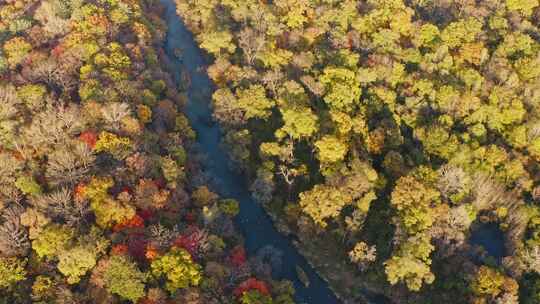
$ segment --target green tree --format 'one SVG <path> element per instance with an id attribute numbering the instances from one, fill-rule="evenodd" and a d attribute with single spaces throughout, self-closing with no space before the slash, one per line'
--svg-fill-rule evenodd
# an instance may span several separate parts
<path id="1" fill-rule="evenodd" d="M 399 282 L 404 282 L 410 291 L 419 291 L 423 284 L 430 284 L 434 281 L 435 277 L 430 268 L 431 260 L 430 255 L 435 247 L 430 242 L 430 237 L 426 234 L 420 234 L 404 241 L 401 245 L 397 253 L 384 263 L 385 267 L 385 271 L 388 281 L 393 285 Z"/>
<path id="2" fill-rule="evenodd" d="M 242 304 L 272 304 L 274 303 L 271 297 L 267 295 L 262 294 L 257 290 L 249 290 L 251 291 L 244 292 L 240 298 L 239 302 Z"/>
<path id="3" fill-rule="evenodd" d="M 224 200 L 219 201 L 219 209 L 224 213 L 229 216 L 233 217 L 237 215 L 240 210 L 239 202 L 233 199 L 222 199 Z"/>
<path id="4" fill-rule="evenodd" d="M 36 239 L 32 241 L 32 248 L 36 251 L 37 255 L 41 258 L 45 257 L 49 259 L 53 259 L 57 257 L 68 245 L 70 241 L 74 237 L 74 232 L 72 229 L 56 224 L 52 224 L 45 227 L 38 235 Z"/>
<path id="5" fill-rule="evenodd" d="M 44 95 L 46 94 L 47 90 L 43 85 L 28 84 L 18 88 L 17 94 L 23 101 L 28 108 L 32 110 L 37 109 L 42 104 Z"/>
<path id="6" fill-rule="evenodd" d="M 316 115 L 312 113 L 311 109 L 307 108 L 299 108 L 297 109 L 281 109 L 284 125 L 278 132 L 284 132 L 294 139 L 308 138 L 317 132 L 318 128 L 317 123 L 318 119 Z"/>
<path id="7" fill-rule="evenodd" d="M 42 193 L 42 189 L 40 185 L 36 182 L 34 178 L 30 176 L 21 176 L 16 180 L 15 185 L 19 190 L 25 194 L 31 195 L 34 196 L 38 195 Z"/>
<path id="8" fill-rule="evenodd" d="M 129 138 L 125 137 L 121 137 L 115 134 L 106 131 L 102 131 L 99 136 L 97 141 L 94 147 L 94 151 L 99 152 L 107 152 L 119 159 L 123 159 L 130 153 L 133 146 L 132 142 Z"/>
<path id="9" fill-rule="evenodd" d="M 319 160 L 323 163 L 335 163 L 343 160 L 348 152 L 348 146 L 335 136 L 330 135 L 326 135 L 321 139 L 315 142 L 315 147 L 317 148 Z"/>
<path id="10" fill-rule="evenodd" d="M 236 47 L 234 43 L 232 43 L 233 37 L 230 32 L 226 31 L 213 31 L 199 34 L 197 38 L 200 42 L 200 46 L 211 54 L 217 57 L 224 53 L 234 53 Z"/>
<path id="11" fill-rule="evenodd" d="M 26 279 L 27 272 L 25 271 L 26 261 L 13 257 L 8 258 L 0 257 L 0 289 L 6 289 L 11 287 L 15 284 Z"/>
<path id="12" fill-rule="evenodd" d="M 407 175 L 398 179 L 391 195 L 391 203 L 396 209 L 399 215 L 401 221 L 409 234 L 414 234 L 425 230 L 432 226 L 435 220 L 432 206 L 440 201 L 440 193 L 432 186 L 427 185 L 417 178 L 411 175 Z"/>
<path id="13" fill-rule="evenodd" d="M 46 301 L 52 301 L 54 298 L 55 284 L 57 283 L 51 277 L 44 275 L 37 276 L 32 285 L 32 298 L 35 302 L 37 300 Z"/>
<path id="14" fill-rule="evenodd" d="M 67 282 L 70 284 L 77 284 L 86 273 L 90 270 L 96 265 L 97 255 L 94 249 L 88 246 L 79 245 L 72 248 L 63 251 L 58 254 L 59 262 L 57 266 L 58 270 L 65 276 L 67 277 Z"/>
<path id="15" fill-rule="evenodd" d="M 440 33 L 439 28 L 435 25 L 430 23 L 426 23 L 421 26 L 420 30 L 416 32 L 416 37 L 414 41 L 418 47 L 427 47 L 431 48 L 435 46 L 440 38 Z"/>
<path id="16" fill-rule="evenodd" d="M 174 247 L 164 255 L 159 257 L 152 261 L 151 266 L 152 274 L 157 278 L 165 276 L 167 280 L 166 285 L 166 289 L 173 293 L 178 289 L 186 288 L 190 286 L 198 286 L 202 279 L 201 266 L 193 262 L 189 252 L 182 248 Z"/>
<path id="17" fill-rule="evenodd" d="M 388 281 L 393 285 L 401 281 L 405 282 L 409 290 L 418 292 L 424 283 L 431 284 L 435 278 L 432 272 L 431 274 L 429 265 L 416 258 L 408 256 L 403 257 L 401 256 L 393 256 L 391 259 L 385 262 L 385 271 Z"/>
<path id="18" fill-rule="evenodd" d="M 506 7 L 511 11 L 518 11 L 524 15 L 529 17 L 532 13 L 534 9 L 540 5 L 538 1 L 536 0 L 506 0 Z"/>
<path id="19" fill-rule="evenodd" d="M 11 67 L 14 67 L 19 64 L 25 59 L 28 54 L 32 49 L 32 45 L 26 41 L 24 37 L 14 37 L 4 43 L 3 49 L 6 56 L 8 62 Z"/>
<path id="20" fill-rule="evenodd" d="M 482 31 L 482 23 L 475 18 L 468 18 L 470 19 L 456 21 L 451 23 L 442 31 L 441 36 L 443 42 L 451 48 L 459 47 L 465 43 L 469 43 L 475 41 L 477 37 Z"/>
<path id="21" fill-rule="evenodd" d="M 481 296 L 488 296 L 494 298 L 502 292 L 502 288 L 505 281 L 505 276 L 498 271 L 487 266 L 481 266 L 478 270 L 474 279 L 471 285 L 473 291 L 476 295 Z"/>
<path id="22" fill-rule="evenodd" d="M 280 11 L 281 17 L 282 22 L 292 29 L 301 27 L 308 20 L 305 14 L 310 5 L 310 2 L 306 0 L 278 0 L 273 2 Z"/>
<path id="23" fill-rule="evenodd" d="M 236 92 L 237 100 L 237 104 L 238 108 L 242 110 L 246 119 L 255 118 L 265 119 L 269 117 L 271 113 L 270 110 L 274 105 L 274 101 L 268 98 L 267 99 L 265 88 L 261 85 L 252 85 L 246 89 L 238 89 Z"/>
<path id="24" fill-rule="evenodd" d="M 108 262 L 107 267 L 103 274 L 103 278 L 105 285 L 105 287 L 110 293 L 119 295 L 121 298 L 129 300 L 135 303 L 141 298 L 145 296 L 145 287 L 144 283 L 146 279 L 146 274 L 140 271 L 135 264 L 126 257 L 121 255 L 115 255 L 110 258 Z"/>
<path id="25" fill-rule="evenodd" d="M 324 97 L 325 102 L 332 108 L 339 110 L 350 110 L 353 105 L 359 101 L 361 93 L 360 83 L 357 78 L 355 72 L 345 68 L 329 67 L 324 69 L 323 74 L 320 76 L 319 81 L 326 86 L 326 93 Z"/>
<path id="26" fill-rule="evenodd" d="M 321 185 L 317 185 L 312 189 L 300 194 L 300 205 L 305 213 L 309 215 L 314 221 L 316 223 L 322 227 L 327 227 L 327 220 L 338 217 L 345 206 L 352 203 L 352 197 L 346 192 L 331 186 Z"/>
<path id="27" fill-rule="evenodd" d="M 83 196 L 90 200 L 90 206 L 96 217 L 96 222 L 100 227 L 105 228 L 132 218 L 135 214 L 135 209 L 130 205 L 126 204 L 122 201 L 113 199 L 108 193 L 108 189 L 114 185 L 114 181 L 110 178 L 99 178 L 93 177 L 90 183 L 83 188 Z"/>

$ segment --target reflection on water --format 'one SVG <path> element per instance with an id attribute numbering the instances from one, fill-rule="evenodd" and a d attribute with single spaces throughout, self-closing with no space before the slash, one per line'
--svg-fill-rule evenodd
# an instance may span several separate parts
<path id="1" fill-rule="evenodd" d="M 488 223 L 484 224 L 480 224 L 472 230 L 470 240 L 471 244 L 482 246 L 487 252 L 491 256 L 498 260 L 503 258 L 505 254 L 504 238 L 504 234 L 496 223 Z"/>

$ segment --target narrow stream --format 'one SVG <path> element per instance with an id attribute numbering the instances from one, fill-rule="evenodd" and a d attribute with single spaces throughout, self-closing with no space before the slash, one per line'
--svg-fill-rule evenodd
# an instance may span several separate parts
<path id="1" fill-rule="evenodd" d="M 245 244 L 247 252 L 252 255 L 265 246 L 270 245 L 282 252 L 282 267 L 278 278 L 287 279 L 293 282 L 296 290 L 296 302 L 314 304 L 336 304 L 340 302 L 330 289 L 327 283 L 319 277 L 306 261 L 296 250 L 289 239 L 278 232 L 274 227 L 272 221 L 260 205 L 253 201 L 246 185 L 245 179 L 239 174 L 231 170 L 228 165 L 229 161 L 226 152 L 221 149 L 220 144 L 221 133 L 217 124 L 211 124 L 212 119 L 209 104 L 214 87 L 211 81 L 204 72 L 199 69 L 204 63 L 203 57 L 192 36 L 176 13 L 173 0 L 162 0 L 162 4 L 166 7 L 166 21 L 168 25 L 168 30 L 166 42 L 166 51 L 171 61 L 170 71 L 174 71 L 176 79 L 180 79 L 180 70 L 189 73 L 191 80 L 191 86 L 187 89 L 188 99 L 186 112 L 192 127 L 197 132 L 197 139 L 201 152 L 206 155 L 208 161 L 204 164 L 206 173 L 215 181 L 213 188 L 221 196 L 225 198 L 234 198 L 240 202 L 241 209 L 236 222 L 245 238 Z M 296 264 L 304 269 L 311 283 L 307 289 L 298 279 L 295 268 Z M 173 55 L 175 47 L 182 49 L 182 61 L 176 59 Z"/>

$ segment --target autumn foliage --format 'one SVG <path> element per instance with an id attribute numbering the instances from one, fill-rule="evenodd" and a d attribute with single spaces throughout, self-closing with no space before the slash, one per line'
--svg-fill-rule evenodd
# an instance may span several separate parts
<path id="1" fill-rule="evenodd" d="M 269 295 L 270 293 L 269 289 L 266 283 L 262 281 L 258 280 L 254 278 L 250 278 L 245 281 L 241 283 L 237 286 L 233 292 L 234 295 L 238 297 L 242 296 L 245 292 L 252 290 L 256 290 L 260 293 L 264 295 Z"/>

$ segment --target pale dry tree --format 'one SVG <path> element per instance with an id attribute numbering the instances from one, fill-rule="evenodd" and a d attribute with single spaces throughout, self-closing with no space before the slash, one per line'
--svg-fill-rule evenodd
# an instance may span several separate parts
<path id="1" fill-rule="evenodd" d="M 534 246 L 525 246 L 525 247 L 520 253 L 520 258 L 523 263 L 528 271 L 533 271 L 540 274 L 540 246 L 536 245 Z"/>
<path id="2" fill-rule="evenodd" d="M 349 216 L 345 217 L 345 223 L 347 227 L 347 231 L 353 233 L 357 232 L 361 230 L 364 224 L 365 220 L 367 216 L 367 213 L 362 211 L 358 209 L 355 209 L 351 215 L 352 216 Z"/>
<path id="3" fill-rule="evenodd" d="M 172 242 L 176 238 L 180 235 L 179 231 L 178 226 L 175 226 L 171 229 L 167 228 L 159 223 L 149 227 L 149 231 L 152 241 L 160 248 L 167 248 Z"/>
<path id="4" fill-rule="evenodd" d="M 14 182 L 18 173 L 22 170 L 23 166 L 22 162 L 11 155 L 2 151 L 0 154 L 0 185 L 9 184 Z"/>
<path id="5" fill-rule="evenodd" d="M 445 165 L 439 169 L 439 179 L 437 185 L 439 190 L 444 197 L 448 199 L 451 195 L 466 191 L 471 181 L 467 173 L 460 167 L 449 165 Z"/>
<path id="6" fill-rule="evenodd" d="M 275 189 L 275 184 L 273 180 L 273 173 L 269 171 L 260 169 L 257 173 L 257 177 L 254 181 L 250 186 L 251 195 L 256 201 L 260 203 L 265 204 L 271 201 L 273 193 Z"/>
<path id="7" fill-rule="evenodd" d="M 519 296 L 515 293 L 505 292 L 500 295 L 494 300 L 493 304 L 519 304 Z"/>
<path id="8" fill-rule="evenodd" d="M 25 255 L 31 246 L 28 238 L 28 233 L 21 223 L 20 220 L 20 214 L 25 210 L 21 207 L 16 205 L 12 205 L 4 210 L 3 209 L 2 216 L 3 222 L 0 226 L 0 256 L 8 256 Z"/>
<path id="9" fill-rule="evenodd" d="M 177 296 L 181 303 L 190 304 L 199 304 L 208 303 L 204 296 L 200 294 L 199 290 L 195 288 L 186 288 L 188 289 L 183 289 Z"/>
<path id="10" fill-rule="evenodd" d="M 285 75 L 281 70 L 277 69 L 274 69 L 269 71 L 264 74 L 261 80 L 270 91 L 272 92 L 273 96 L 276 96 L 279 87 L 285 77 Z"/>
<path id="11" fill-rule="evenodd" d="M 83 200 L 75 199 L 72 192 L 67 188 L 62 188 L 51 193 L 38 196 L 39 197 L 31 199 L 31 204 L 44 213 L 53 218 L 61 220 L 67 224 L 68 226 L 75 227 L 79 226 L 90 212 L 88 200 Z"/>
<path id="12" fill-rule="evenodd" d="M 36 10 L 34 15 L 34 19 L 40 22 L 43 26 L 44 31 L 47 33 L 49 38 L 53 38 L 60 35 L 66 34 L 69 30 L 69 25 L 70 21 L 62 18 L 58 14 L 59 10 L 60 12 L 59 1 L 43 1 L 40 6 Z"/>
<path id="13" fill-rule="evenodd" d="M 125 103 L 115 102 L 110 102 L 102 107 L 101 112 L 103 118 L 107 125 L 107 127 L 114 131 L 120 130 L 122 121 L 123 119 L 131 114 L 131 111 L 129 105 Z"/>
<path id="14" fill-rule="evenodd" d="M 77 88 L 77 82 L 73 74 L 76 69 L 80 66 L 81 61 L 76 58 L 76 56 L 64 56 L 62 58 L 63 62 L 59 62 L 55 59 L 50 57 L 45 60 L 39 61 L 31 66 L 26 67 L 23 71 L 23 75 L 31 81 L 34 82 L 38 82 L 43 81 L 50 87 L 61 91 L 62 94 L 67 94 Z"/>
<path id="15" fill-rule="evenodd" d="M 262 36 L 251 28 L 245 28 L 239 32 L 238 37 L 238 42 L 243 51 L 244 56 L 246 60 L 249 65 L 253 65 L 255 59 L 257 54 L 263 50 L 266 44 L 266 41 L 263 34 Z"/>
<path id="16" fill-rule="evenodd" d="M 469 205 L 461 205 L 456 207 L 451 208 L 448 216 L 449 220 L 449 224 L 452 228 L 457 229 L 463 231 L 468 230 L 474 220 L 471 218 L 470 214 Z"/>
<path id="17" fill-rule="evenodd" d="M 441 216 L 429 230 L 429 234 L 433 238 L 437 245 L 437 247 L 442 249 L 437 251 L 437 254 L 445 257 L 450 256 L 455 253 L 456 250 L 461 247 L 466 240 L 466 233 L 473 221 L 469 214 L 468 205 L 460 205 L 449 209 L 450 211 Z"/>
<path id="18" fill-rule="evenodd" d="M 67 107 L 59 107 L 52 104 L 48 104 L 45 110 L 34 115 L 31 124 L 21 129 L 21 136 L 16 142 L 17 150 L 23 155 L 27 154 L 29 149 L 33 148 L 41 151 L 44 153 L 66 145 L 71 141 L 73 137 L 82 131 L 83 123 L 80 118 L 80 112 L 78 107 L 74 105 Z"/>
<path id="19" fill-rule="evenodd" d="M 210 248 L 211 244 L 210 245 L 209 232 L 205 229 L 195 229 L 189 236 L 188 238 L 192 241 L 198 244 L 196 252 L 196 255 L 201 256 L 202 256 L 208 252 Z"/>
<path id="20" fill-rule="evenodd" d="M 5 85 L 0 87 L 0 121 L 7 120 L 13 118 L 18 112 L 17 106 L 22 102 L 18 97 L 16 90 L 12 85 Z"/>
<path id="21" fill-rule="evenodd" d="M 527 134 L 528 140 L 530 142 L 531 142 L 539 137 L 540 137 L 540 123 L 536 123 L 530 126 L 529 126 Z"/>
<path id="22" fill-rule="evenodd" d="M 521 240 L 526 231 L 527 219 L 526 211 L 523 209 L 524 201 L 519 198 L 519 194 L 515 191 L 506 191 L 505 186 L 502 184 L 493 180 L 490 176 L 480 173 L 475 176 L 473 188 L 474 199 L 472 203 L 476 210 L 480 211 L 487 210 L 494 210 L 500 207 L 506 208 L 508 214 L 501 220 L 509 227 L 505 233 L 505 239 L 506 249 L 510 255 L 519 248 Z"/>
<path id="23" fill-rule="evenodd" d="M 159 304 L 163 304 L 167 303 L 168 296 L 166 292 L 158 288 L 149 288 L 146 296 L 148 300 L 152 303 Z"/>
<path id="24" fill-rule="evenodd" d="M 17 137 L 17 130 L 24 119 L 20 114 L 19 109 L 21 102 L 17 95 L 16 89 L 11 85 L 0 85 L 0 145 L 7 146 L 11 146 Z"/>
<path id="25" fill-rule="evenodd" d="M 528 222 L 528 218 L 527 211 L 524 207 L 524 203 L 523 200 L 518 200 L 516 195 L 513 193 L 509 193 L 507 201 L 509 202 L 507 206 L 508 211 L 506 216 L 503 220 L 508 227 L 505 233 L 505 243 L 506 249 L 509 255 L 514 254 L 521 246 L 521 242 L 526 232 Z"/>
<path id="26" fill-rule="evenodd" d="M 2 152 L 0 156 L 0 211 L 9 204 L 12 203 L 18 204 L 22 199 L 22 195 L 18 189 L 14 185 L 17 177 L 23 168 L 23 163 L 19 160 L 7 153 Z"/>
<path id="27" fill-rule="evenodd" d="M 73 144 L 58 149 L 49 154 L 46 168 L 45 175 L 49 184 L 57 186 L 65 184 L 74 185 L 84 177 L 91 169 L 95 160 L 95 156 L 85 143 L 75 142 Z"/>
<path id="28" fill-rule="evenodd" d="M 219 123 L 230 126 L 239 126 L 247 122 L 242 111 L 238 109 L 237 105 L 237 99 L 232 92 L 228 89 L 217 89 L 212 96 L 213 104 L 213 119 L 217 120 Z"/>
<path id="29" fill-rule="evenodd" d="M 60 304 L 80 304 L 85 302 L 81 300 L 79 295 L 70 290 L 69 286 L 62 285 L 55 288 L 55 303 Z"/>
<path id="30" fill-rule="evenodd" d="M 317 96 L 323 96 L 326 90 L 324 86 L 312 76 L 310 75 L 305 75 L 301 77 L 301 81 L 311 92 Z"/>
<path id="31" fill-rule="evenodd" d="M 493 180 L 490 175 L 479 173 L 474 176 L 473 191 L 474 199 L 472 203 L 475 208 L 480 211 L 485 210 L 489 210 L 501 204 L 504 200 L 506 196 L 505 186 Z"/>

